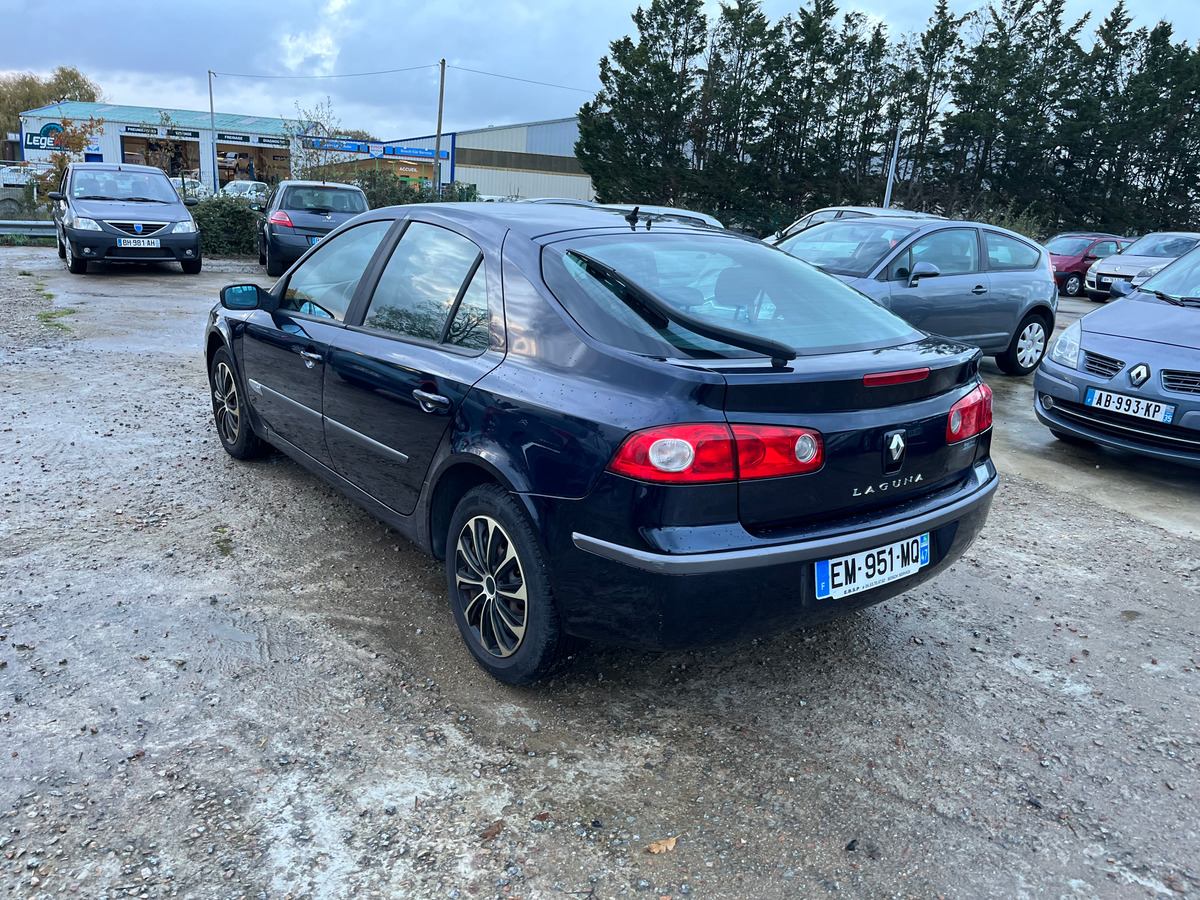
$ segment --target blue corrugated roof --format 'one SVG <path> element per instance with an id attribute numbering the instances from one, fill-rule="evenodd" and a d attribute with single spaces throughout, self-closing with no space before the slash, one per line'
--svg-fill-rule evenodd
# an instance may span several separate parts
<path id="1" fill-rule="evenodd" d="M 175 127 L 209 129 L 210 117 L 207 111 L 165 109 L 76 101 L 65 101 L 20 113 L 29 116 L 66 118 L 76 121 L 92 117 L 115 123 L 162 125 L 162 114 L 166 113 Z M 216 129 L 270 135 L 288 134 L 285 119 L 225 113 L 216 113 L 213 119 Z"/>

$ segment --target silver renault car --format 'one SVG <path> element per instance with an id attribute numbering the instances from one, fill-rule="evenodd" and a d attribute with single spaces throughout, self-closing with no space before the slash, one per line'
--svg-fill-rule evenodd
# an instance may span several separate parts
<path id="1" fill-rule="evenodd" d="M 823 222 L 779 243 L 779 248 L 841 279 L 924 331 L 957 339 L 977 346 L 994 357 L 1001 370 L 1010 375 L 1027 375 L 1041 363 L 1049 336 L 1053 333 L 1057 306 L 1057 288 L 1048 251 L 1017 233 L 983 223 L 943 220 L 879 217 Z"/>
<path id="2" fill-rule="evenodd" d="M 1095 302 L 1105 302 L 1111 297 L 1114 283 L 1130 282 L 1137 286 L 1172 262 L 1200 244 L 1200 233 L 1182 232 L 1156 232 L 1144 236 L 1117 253 L 1098 260 L 1088 269 L 1085 278 L 1085 288 L 1089 299 Z"/>

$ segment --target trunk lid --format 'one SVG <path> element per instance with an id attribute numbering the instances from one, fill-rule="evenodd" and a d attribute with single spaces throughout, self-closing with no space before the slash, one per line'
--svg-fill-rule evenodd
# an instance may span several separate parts
<path id="1" fill-rule="evenodd" d="M 800 358 L 799 364 L 783 369 L 723 364 L 718 369 L 727 381 L 726 416 L 729 422 L 815 428 L 823 437 L 825 456 L 823 468 L 810 474 L 739 482 L 739 520 L 752 533 L 797 526 L 812 520 L 857 515 L 867 510 L 904 502 L 939 490 L 966 477 L 980 453 L 986 454 L 987 439 L 973 438 L 949 446 L 946 441 L 946 426 L 951 407 L 976 386 L 980 352 L 943 338 L 930 337 L 916 343 L 890 348 Z M 866 386 L 863 373 L 891 373 L 928 368 L 929 374 L 920 380 L 879 386 Z M 897 433 L 902 447 L 898 460 L 893 455 Z"/>

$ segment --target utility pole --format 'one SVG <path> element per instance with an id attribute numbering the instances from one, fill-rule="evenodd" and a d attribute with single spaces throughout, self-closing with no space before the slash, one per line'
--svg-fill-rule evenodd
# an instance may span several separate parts
<path id="1" fill-rule="evenodd" d="M 896 131 L 894 150 L 890 165 L 883 204 L 884 209 L 890 208 L 890 203 L 893 185 L 897 163 L 901 124 L 898 120 Z"/>
<path id="2" fill-rule="evenodd" d="M 446 61 L 443 57 L 440 61 L 440 78 L 437 120 L 437 129 L 435 141 L 435 161 L 434 165 L 435 181 L 435 188 L 439 201 L 442 194 L 441 171 L 440 151 L 443 117 L 444 90 L 445 80 Z"/>
<path id="3" fill-rule="evenodd" d="M 212 172 L 213 182 L 212 189 L 215 196 L 219 189 L 219 178 L 217 166 L 217 135 L 215 129 L 215 119 L 213 93 L 213 84 L 214 72 L 208 69 L 208 81 L 210 104 L 210 123 L 212 146 Z"/>

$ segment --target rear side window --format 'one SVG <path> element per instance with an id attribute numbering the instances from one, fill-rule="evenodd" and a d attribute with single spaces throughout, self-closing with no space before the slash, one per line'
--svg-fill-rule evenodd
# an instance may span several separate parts
<path id="1" fill-rule="evenodd" d="M 703 337 L 672 321 L 659 328 L 646 318 L 619 283 L 597 276 L 570 251 L 580 252 L 614 270 L 624 279 L 686 313 L 753 336 L 773 339 L 795 347 L 799 354 L 844 351 L 890 346 L 921 338 L 919 332 L 865 296 L 802 261 L 760 243 L 723 235 L 647 234 L 640 232 L 563 241 L 548 246 L 543 252 L 543 274 L 550 289 L 584 331 L 600 341 L 645 355 L 669 358 L 754 358 L 762 354 Z"/>
<path id="2" fill-rule="evenodd" d="M 327 213 L 359 213 L 367 211 L 367 205 L 363 194 L 356 190 L 322 185 L 290 186 L 285 192 L 280 204 L 281 209 L 300 212 Z"/>
<path id="3" fill-rule="evenodd" d="M 1024 242 L 1008 236 L 985 230 L 984 237 L 989 269 L 996 271 L 1032 269 L 1036 267 L 1041 255 L 1039 250 Z"/>
<path id="4" fill-rule="evenodd" d="M 488 342 L 488 310 L 483 255 L 479 247 L 467 238 L 443 228 L 414 221 L 407 228 L 387 264 L 375 289 L 363 323 L 365 327 L 436 343 L 446 342 L 477 354 L 486 349 Z"/>
<path id="5" fill-rule="evenodd" d="M 364 272 L 382 239 L 392 225 L 392 221 L 373 221 L 351 228 L 324 243 L 309 256 L 291 275 L 280 308 L 303 314 L 342 321 Z"/>

